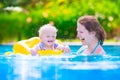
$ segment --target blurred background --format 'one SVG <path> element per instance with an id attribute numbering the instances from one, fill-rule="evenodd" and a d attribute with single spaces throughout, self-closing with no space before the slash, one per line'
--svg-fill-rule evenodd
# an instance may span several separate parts
<path id="1" fill-rule="evenodd" d="M 107 33 L 106 41 L 107 40 L 120 41 L 120 0 L 0 0 L 0 43 L 14 42 L 17 41 L 24 39 L 27 39 L 33 37 L 38 36 L 38 31 L 39 27 L 45 24 L 51 23 L 55 25 L 57 27 L 58 31 L 57 39 L 65 40 L 67 39 L 72 40 L 76 39 L 76 34 L 77 20 L 80 16 L 87 15 L 94 15 L 97 17 L 101 24 L 104 28 Z"/>

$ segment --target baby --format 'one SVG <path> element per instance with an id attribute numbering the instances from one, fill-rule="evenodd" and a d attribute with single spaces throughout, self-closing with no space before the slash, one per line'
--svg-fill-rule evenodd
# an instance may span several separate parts
<path id="1" fill-rule="evenodd" d="M 44 26 L 40 27 L 39 32 L 39 37 L 41 41 L 41 42 L 33 47 L 30 51 L 32 55 L 37 55 L 38 50 L 55 50 L 56 49 L 64 51 L 66 53 L 70 52 L 70 50 L 69 46 L 64 46 L 57 43 L 56 42 L 57 31 L 59 31 L 55 28 L 56 27 L 49 24 L 45 24 L 47 25 L 42 25 Z"/>

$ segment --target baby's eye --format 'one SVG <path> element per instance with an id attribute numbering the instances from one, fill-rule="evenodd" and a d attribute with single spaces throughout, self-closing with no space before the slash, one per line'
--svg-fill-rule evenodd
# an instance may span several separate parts
<path id="1" fill-rule="evenodd" d="M 51 36 L 54 38 L 55 38 L 55 36 Z"/>
<path id="2" fill-rule="evenodd" d="M 48 39 L 50 36 L 47 36 Z"/>

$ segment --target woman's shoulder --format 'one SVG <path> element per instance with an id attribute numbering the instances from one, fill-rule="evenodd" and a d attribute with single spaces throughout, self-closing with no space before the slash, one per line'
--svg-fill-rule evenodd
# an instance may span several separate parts
<path id="1" fill-rule="evenodd" d="M 89 46 L 84 46 L 80 47 L 80 48 L 77 52 L 77 54 L 83 53 L 88 47 Z"/>
<path id="2" fill-rule="evenodd" d="M 96 49 L 95 53 L 98 54 L 106 54 L 106 53 L 102 46 L 100 46 Z"/>

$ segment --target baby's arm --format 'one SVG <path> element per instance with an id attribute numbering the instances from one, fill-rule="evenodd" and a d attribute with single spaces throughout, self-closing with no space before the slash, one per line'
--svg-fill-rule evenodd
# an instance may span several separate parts
<path id="1" fill-rule="evenodd" d="M 64 51 L 64 53 L 70 53 L 71 51 L 69 47 L 69 46 L 58 45 L 57 49 Z"/>
<path id="2" fill-rule="evenodd" d="M 37 52 L 39 49 L 39 45 L 35 45 L 34 47 L 30 49 L 31 55 L 35 56 L 36 54 L 37 56 Z"/>

